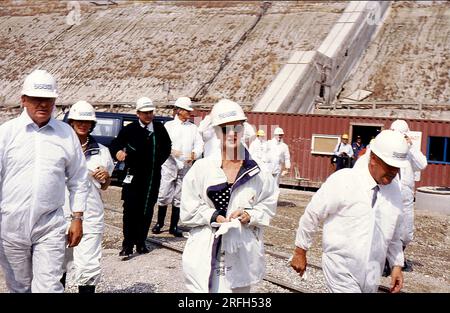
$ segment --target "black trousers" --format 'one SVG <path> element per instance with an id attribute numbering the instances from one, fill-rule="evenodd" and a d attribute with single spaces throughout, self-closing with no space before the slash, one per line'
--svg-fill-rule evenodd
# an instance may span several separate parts
<path id="1" fill-rule="evenodd" d="M 135 244 L 137 247 L 141 247 L 145 245 L 145 241 L 147 237 L 151 222 L 153 214 L 153 210 L 156 200 L 148 203 L 147 209 L 142 201 L 138 201 L 134 198 L 124 199 L 123 208 L 123 233 L 124 239 L 122 245 L 123 248 L 132 248 Z"/>
<path id="2" fill-rule="evenodd" d="M 337 158 L 336 165 L 336 171 L 337 171 L 343 168 L 351 168 L 352 166 L 351 158 L 349 157 L 342 157 L 338 156 Z"/>

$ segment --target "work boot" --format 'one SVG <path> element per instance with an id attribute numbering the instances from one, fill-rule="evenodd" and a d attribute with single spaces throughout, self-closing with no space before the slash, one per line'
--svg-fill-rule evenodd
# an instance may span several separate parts
<path id="1" fill-rule="evenodd" d="M 180 208 L 178 207 L 173 206 L 172 209 L 171 221 L 170 224 L 169 233 L 175 236 L 176 237 L 181 237 L 183 236 L 182 231 L 178 229 L 177 225 L 179 220 L 180 212 Z"/>
<path id="2" fill-rule="evenodd" d="M 132 255 L 133 253 L 133 248 L 131 247 L 123 247 L 121 251 L 119 252 L 119 256 L 125 256 Z"/>
<path id="3" fill-rule="evenodd" d="M 78 289 L 80 294 L 83 293 L 95 293 L 95 285 L 81 285 L 77 287 L 79 288 Z"/>
<path id="4" fill-rule="evenodd" d="M 164 222 L 167 210 L 167 206 L 158 206 L 158 218 L 157 223 L 152 229 L 152 233 L 155 234 L 159 234 L 163 231 L 160 230 L 163 228 L 164 224 Z"/>
<path id="5" fill-rule="evenodd" d="M 412 261 L 405 259 L 404 264 L 403 268 L 402 266 L 402 271 L 405 272 L 412 272 L 413 270 Z"/>
<path id="6" fill-rule="evenodd" d="M 145 254 L 150 252 L 151 251 L 147 248 L 145 243 L 141 243 L 143 244 L 136 245 L 136 252 L 139 254 Z"/>

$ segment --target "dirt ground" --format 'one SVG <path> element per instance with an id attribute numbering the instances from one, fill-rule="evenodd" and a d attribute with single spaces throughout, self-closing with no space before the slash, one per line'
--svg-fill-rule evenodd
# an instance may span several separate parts
<path id="1" fill-rule="evenodd" d="M 410 292 L 450 292 L 450 216 L 442 215 L 425 211 L 417 211 L 415 225 L 415 238 L 406 251 L 406 257 L 413 262 L 413 272 L 405 273 L 405 285 L 404 290 Z M 296 231 L 299 219 L 303 213 L 306 206 L 314 193 L 310 192 L 288 189 L 282 189 L 278 205 L 277 214 L 265 232 L 265 241 L 266 249 L 290 254 L 293 250 Z M 120 188 L 112 187 L 104 193 L 104 199 L 107 207 L 121 211 Z M 316 234 L 316 240 L 308 256 L 311 263 L 321 265 L 321 230 Z M 121 227 L 121 213 L 108 213 L 107 222 Z M 383 285 L 389 285 L 389 279 L 382 279 Z M 109 242 L 104 244 L 115 246 L 121 243 Z M 167 230 L 168 224 L 163 230 Z"/>

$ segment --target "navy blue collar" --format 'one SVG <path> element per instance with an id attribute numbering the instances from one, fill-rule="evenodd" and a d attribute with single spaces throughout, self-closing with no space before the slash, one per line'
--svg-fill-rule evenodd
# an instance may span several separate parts
<path id="1" fill-rule="evenodd" d="M 95 139 L 95 138 L 90 135 L 88 137 L 89 142 L 85 151 L 84 153 L 85 157 L 94 155 L 99 154 L 100 149 L 99 145 Z"/>

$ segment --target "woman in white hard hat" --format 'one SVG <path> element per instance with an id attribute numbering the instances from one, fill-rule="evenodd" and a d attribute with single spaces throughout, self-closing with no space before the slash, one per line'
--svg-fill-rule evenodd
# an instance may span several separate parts
<path id="1" fill-rule="evenodd" d="M 192 292 L 249 292 L 252 285 L 262 280 L 265 273 L 263 235 L 263 226 L 268 226 L 271 219 L 275 214 L 279 190 L 273 178 L 261 170 L 240 141 L 243 131 L 243 123 L 246 117 L 241 107 L 235 102 L 225 99 L 218 102 L 211 111 L 211 119 L 215 132 L 221 143 L 221 159 L 213 158 L 206 158 L 198 160 L 184 178 L 181 199 L 181 220 L 183 224 L 192 227 L 183 255 L 183 268 L 187 289 Z"/>
<path id="2" fill-rule="evenodd" d="M 95 292 L 95 287 L 100 279 L 101 268 L 100 264 L 102 236 L 104 229 L 104 207 L 101 196 L 100 190 L 106 190 L 110 183 L 114 164 L 108 148 L 99 143 L 90 135 L 96 124 L 96 118 L 94 109 L 91 104 L 85 101 L 79 101 L 70 108 L 68 116 L 68 122 L 74 130 L 80 141 L 81 147 L 86 159 L 87 167 L 89 171 L 89 190 L 86 209 L 84 213 L 83 232 L 83 236 L 78 246 L 66 249 L 66 268 L 69 274 L 69 282 L 79 286 L 79 293 L 91 293 Z M 69 203 L 69 198 L 66 196 L 65 213 L 66 217 L 71 213 L 67 210 Z"/>

